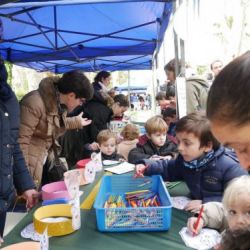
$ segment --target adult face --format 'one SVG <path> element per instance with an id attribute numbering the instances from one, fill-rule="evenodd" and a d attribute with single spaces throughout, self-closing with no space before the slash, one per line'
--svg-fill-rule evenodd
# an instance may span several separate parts
<path id="1" fill-rule="evenodd" d="M 212 70 L 214 74 L 214 76 L 217 76 L 220 72 L 222 70 L 223 66 L 222 62 L 218 61 L 219 62 L 215 62 L 212 66 Z"/>
<path id="2" fill-rule="evenodd" d="M 85 99 L 83 98 L 76 98 L 76 95 L 72 92 L 73 93 L 66 94 L 65 97 L 65 101 L 63 103 L 66 105 L 68 112 L 74 111 L 73 110 L 80 105 L 82 105 L 85 101 Z"/>
<path id="3" fill-rule="evenodd" d="M 226 146 L 228 146 L 234 149 L 240 162 L 241 166 L 248 170 L 250 170 L 250 123 L 239 127 L 232 123 L 230 123 L 216 122 L 212 121 L 211 126 L 212 132 L 219 142 Z"/>
<path id="4" fill-rule="evenodd" d="M 128 110 L 128 107 L 120 106 L 120 104 L 118 103 L 114 103 L 112 107 L 113 112 L 114 116 L 115 116 L 119 117 L 123 115 L 124 112 Z"/>
<path id="5" fill-rule="evenodd" d="M 102 78 L 101 82 L 106 86 L 108 86 L 109 85 L 111 80 L 111 76 L 104 78 Z"/>
<path id="6" fill-rule="evenodd" d="M 171 101 L 169 100 L 158 100 L 158 105 L 160 106 L 161 110 L 166 109 L 164 108 L 170 107 Z"/>
<path id="7" fill-rule="evenodd" d="M 166 70 L 167 81 L 168 80 L 170 82 L 174 82 L 175 80 L 175 73 L 172 71 Z"/>

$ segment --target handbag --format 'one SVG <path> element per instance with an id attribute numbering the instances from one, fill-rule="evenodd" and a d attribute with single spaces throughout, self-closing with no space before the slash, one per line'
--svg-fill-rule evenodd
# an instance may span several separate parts
<path id="1" fill-rule="evenodd" d="M 49 183 L 58 181 L 62 181 L 64 178 L 64 173 L 69 170 L 68 169 L 67 162 L 62 160 L 64 158 L 59 158 L 58 153 L 58 149 L 53 135 L 53 142 L 52 146 L 53 156 L 48 162 L 47 182 Z"/>

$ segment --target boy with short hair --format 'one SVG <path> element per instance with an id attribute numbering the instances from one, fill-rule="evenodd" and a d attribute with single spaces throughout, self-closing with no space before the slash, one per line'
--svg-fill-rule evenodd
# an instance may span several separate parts
<path id="1" fill-rule="evenodd" d="M 176 133 L 175 134 L 176 123 L 178 119 L 177 116 L 176 111 L 177 110 L 169 107 L 165 109 L 162 112 L 162 116 L 164 120 L 168 126 L 168 129 L 167 134 L 175 137 Z"/>
<path id="2" fill-rule="evenodd" d="M 100 153 L 101 151 L 102 160 L 112 160 L 117 161 L 124 160 L 124 157 L 116 152 L 116 148 L 117 144 L 116 137 L 115 133 L 114 133 L 109 130 L 103 130 L 101 131 L 100 131 L 97 137 L 97 141 L 99 145 Z"/>
<path id="3" fill-rule="evenodd" d="M 128 157 L 129 162 L 135 164 L 139 161 L 143 159 L 162 159 L 165 157 L 169 157 L 174 156 L 177 150 L 177 146 L 167 138 L 167 131 L 168 127 L 164 120 L 159 116 L 154 116 L 148 120 L 145 124 L 146 136 L 142 137 L 146 140 L 139 140 L 137 147 L 131 150 Z"/>
<path id="4" fill-rule="evenodd" d="M 221 201 L 224 190 L 228 183 L 236 177 L 243 175 L 247 175 L 248 173 L 240 167 L 238 160 L 235 155 L 234 152 L 221 146 L 211 133 L 210 124 L 206 117 L 198 113 L 192 113 L 178 120 L 176 128 L 176 135 L 178 142 L 179 156 L 174 160 L 164 160 L 158 161 L 142 160 L 140 164 L 136 166 L 136 177 L 142 177 L 145 175 L 161 174 L 165 181 L 177 181 L 184 180 L 190 189 L 192 201 L 188 203 L 185 209 L 191 211 L 195 211 L 199 210 L 201 204 L 210 201 Z"/>

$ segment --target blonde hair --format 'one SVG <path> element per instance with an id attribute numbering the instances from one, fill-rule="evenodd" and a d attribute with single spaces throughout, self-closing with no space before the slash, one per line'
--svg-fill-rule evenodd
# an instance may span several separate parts
<path id="1" fill-rule="evenodd" d="M 131 141 L 135 139 L 138 139 L 139 137 L 139 130 L 137 126 L 133 124 L 127 124 L 123 129 L 121 132 L 122 137 L 126 140 L 131 140 Z"/>
<path id="2" fill-rule="evenodd" d="M 97 141 L 99 145 L 100 145 L 105 142 L 109 140 L 110 138 L 114 138 L 116 142 L 116 137 L 115 133 L 111 132 L 110 130 L 106 129 L 107 130 L 103 130 L 98 133 L 97 137 Z"/>
<path id="3" fill-rule="evenodd" d="M 250 177 L 249 175 L 246 175 L 239 177 L 232 180 L 226 189 L 223 197 L 222 202 L 225 208 L 229 208 L 230 206 L 233 202 L 238 200 L 238 198 L 239 194 L 246 193 L 248 193 L 250 196 Z"/>
<path id="4" fill-rule="evenodd" d="M 150 135 L 158 132 L 162 133 L 166 133 L 168 128 L 167 124 L 166 123 L 161 117 L 162 116 L 154 116 L 146 121 L 145 125 L 145 129 L 148 135 Z"/>

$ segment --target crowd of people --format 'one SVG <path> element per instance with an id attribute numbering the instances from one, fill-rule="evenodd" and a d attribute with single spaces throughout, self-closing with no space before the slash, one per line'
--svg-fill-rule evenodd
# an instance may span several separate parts
<path id="1" fill-rule="evenodd" d="M 70 71 L 59 77 L 47 77 L 40 82 L 38 89 L 26 94 L 18 104 L 14 94 L 7 82 L 7 73 L 3 61 L 0 62 L 0 159 L 0 180 L 5 185 L 0 185 L 0 236 L 3 236 L 6 212 L 16 195 L 22 195 L 27 201 L 27 206 L 32 208 L 38 201 L 40 188 L 49 181 L 48 165 L 55 156 L 53 150 L 55 145 L 60 151 L 60 156 L 66 158 L 69 168 L 73 168 L 79 159 L 90 158 L 93 152 L 100 152 L 103 160 L 127 161 L 136 165 L 135 177 L 139 178 L 148 175 L 160 174 L 165 181 L 184 181 L 189 188 L 192 200 L 184 208 L 194 214 L 186 223 L 191 233 L 199 234 L 202 227 L 209 227 L 224 231 L 222 242 L 218 249 L 244 250 L 249 249 L 250 224 L 250 178 L 248 172 L 250 168 L 250 110 L 249 106 L 250 86 L 250 53 L 246 53 L 224 67 L 220 60 L 213 61 L 210 68 L 214 73 L 211 87 L 204 78 L 196 76 L 186 77 L 187 115 L 179 119 L 177 111 L 176 90 L 176 70 L 180 65 L 173 59 L 164 68 L 168 81 L 165 90 L 156 94 L 156 99 L 162 111 L 161 115 L 151 117 L 144 125 L 146 133 L 141 135 L 137 126 L 130 123 L 126 124 L 119 135 L 110 130 L 110 121 L 121 120 L 124 113 L 138 101 L 141 109 L 150 109 L 152 102 L 150 94 L 141 99 L 135 94 L 130 95 L 130 101 L 124 94 L 117 94 L 110 89 L 111 73 L 104 71 L 97 73 L 93 83 L 80 71 Z M 198 226 L 193 226 L 197 223 L 195 215 L 204 205 L 204 212 Z M 231 239 L 237 239 L 242 242 L 241 246 L 235 246 L 235 240 Z"/>

